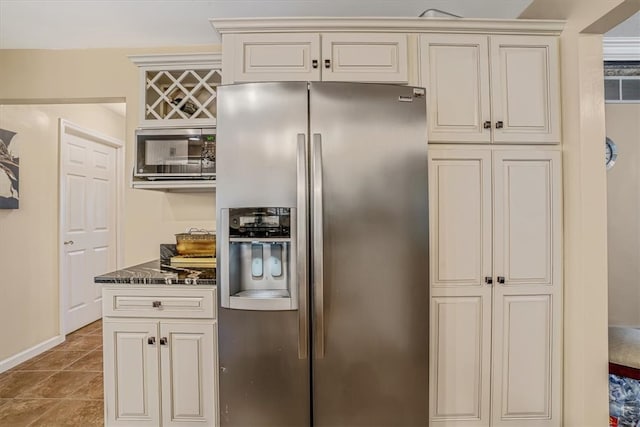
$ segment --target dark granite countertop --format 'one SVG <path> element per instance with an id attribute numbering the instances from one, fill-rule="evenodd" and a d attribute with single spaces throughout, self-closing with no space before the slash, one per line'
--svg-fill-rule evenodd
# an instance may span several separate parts
<path id="1" fill-rule="evenodd" d="M 216 285 L 216 268 L 188 267 L 176 267 L 169 264 L 161 264 L 159 259 L 101 275 L 94 278 L 95 283 L 108 284 L 134 284 L 138 285 L 142 284 L 180 285 Z"/>

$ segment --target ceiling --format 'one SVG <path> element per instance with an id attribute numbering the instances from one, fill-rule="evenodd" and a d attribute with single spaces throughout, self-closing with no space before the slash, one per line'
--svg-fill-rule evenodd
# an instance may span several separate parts
<path id="1" fill-rule="evenodd" d="M 532 0 L 110 0 L 0 0 L 0 49 L 57 49 L 166 46 L 210 44 L 220 43 L 208 20 L 212 18 L 253 17 L 320 16 L 348 17 L 353 16 L 394 16 L 417 17 L 427 9 L 439 9 L 459 16 L 477 18 L 516 18 Z"/>

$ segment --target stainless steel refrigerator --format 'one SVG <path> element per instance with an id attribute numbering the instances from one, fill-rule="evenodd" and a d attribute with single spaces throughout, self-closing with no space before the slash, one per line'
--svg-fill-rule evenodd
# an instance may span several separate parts
<path id="1" fill-rule="evenodd" d="M 219 311 L 219 405 L 221 426 L 320 426 L 324 427 L 377 426 L 428 426 L 428 348 L 429 344 L 427 147 L 426 96 L 422 88 L 379 84 L 321 82 L 276 82 L 231 85 L 218 87 L 217 114 L 217 208 Z"/>

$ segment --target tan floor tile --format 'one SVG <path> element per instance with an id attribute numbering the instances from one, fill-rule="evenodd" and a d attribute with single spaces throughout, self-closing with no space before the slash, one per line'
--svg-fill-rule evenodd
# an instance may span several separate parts
<path id="1" fill-rule="evenodd" d="M 7 403 L 11 401 L 13 399 L 4 398 L 0 398 L 0 407 Z"/>
<path id="2" fill-rule="evenodd" d="M 40 399 L 29 399 L 25 400 L 19 399 L 12 399 L 11 401 L 1 406 L 0 407 L 0 426 L 4 426 L 19 427 L 26 426 L 40 417 L 47 411 L 55 406 L 58 402 L 54 400 Z"/>
<path id="3" fill-rule="evenodd" d="M 92 372 L 72 371 L 60 371 L 41 382 L 36 386 L 28 389 L 21 393 L 18 397 L 23 398 L 64 398 L 69 396 L 79 388 L 87 384 L 96 374 Z"/>
<path id="4" fill-rule="evenodd" d="M 100 321 L 96 321 L 77 330 L 70 334 L 71 335 L 93 335 L 98 331 L 102 332 L 102 322 Z"/>
<path id="5" fill-rule="evenodd" d="M 77 400 L 63 400 L 52 409 L 35 421 L 31 426 L 45 427 L 46 426 L 54 427 L 71 426 L 75 427 L 78 426 L 103 426 L 103 401 Z"/>
<path id="6" fill-rule="evenodd" d="M 49 371 L 17 371 L 19 372 L 14 372 L 0 382 L 0 398 L 14 398 L 31 388 L 36 387 L 48 378 L 52 376 L 55 372 Z"/>
<path id="7" fill-rule="evenodd" d="M 87 351 L 47 351 L 42 357 L 25 362 L 19 366 L 19 370 L 27 371 L 36 370 L 45 370 L 49 371 L 60 370 L 80 359 L 88 353 Z"/>
<path id="8" fill-rule="evenodd" d="M 95 350 L 97 347 L 102 345 L 102 335 L 68 335 L 65 342 L 54 348 L 54 350 L 81 351 L 88 351 Z"/>
<path id="9" fill-rule="evenodd" d="M 103 354 L 101 350 L 99 351 L 92 351 L 87 354 L 65 368 L 65 370 L 93 371 L 97 371 L 101 372 L 103 369 Z"/>
<path id="10" fill-rule="evenodd" d="M 103 377 L 102 373 L 95 373 L 95 376 L 85 385 L 79 388 L 75 391 L 68 397 L 71 399 L 92 399 L 103 400 L 104 396 L 104 388 Z"/>

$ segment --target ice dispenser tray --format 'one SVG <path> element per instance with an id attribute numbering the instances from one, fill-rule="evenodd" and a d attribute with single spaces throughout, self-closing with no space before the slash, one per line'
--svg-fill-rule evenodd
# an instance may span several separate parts
<path id="1" fill-rule="evenodd" d="M 296 213 L 294 208 L 271 208 L 233 208 L 221 210 L 223 233 L 221 244 L 223 267 L 218 263 L 221 268 L 221 305 L 226 308 L 252 310 L 297 310 L 295 258 L 296 251 L 295 236 Z"/>

